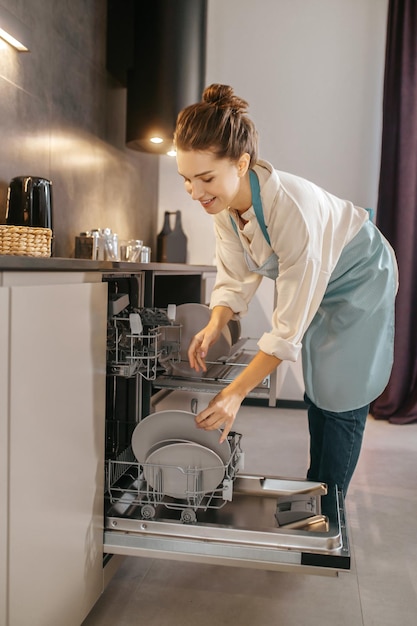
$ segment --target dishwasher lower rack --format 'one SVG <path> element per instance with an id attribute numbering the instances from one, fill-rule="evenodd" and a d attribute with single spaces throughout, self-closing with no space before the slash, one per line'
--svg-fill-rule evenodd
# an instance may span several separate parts
<path id="1" fill-rule="evenodd" d="M 240 446 L 241 434 L 232 431 L 228 437 L 231 453 L 226 463 L 213 467 L 188 467 L 137 462 L 130 447 L 116 460 L 108 460 L 106 468 L 106 498 L 111 509 L 116 512 L 131 507 L 139 507 L 141 518 L 149 520 L 154 518 L 158 507 L 166 510 L 178 512 L 181 523 L 193 523 L 197 521 L 198 512 L 222 508 L 233 496 L 233 484 L 239 470 L 243 470 L 243 453 Z M 167 475 L 182 485 L 181 496 L 166 492 L 165 486 Z M 208 491 L 202 488 L 205 476 L 224 476 L 215 486 Z"/>

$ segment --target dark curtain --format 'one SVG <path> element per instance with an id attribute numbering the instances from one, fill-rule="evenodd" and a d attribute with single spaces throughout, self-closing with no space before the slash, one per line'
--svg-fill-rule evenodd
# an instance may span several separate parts
<path id="1" fill-rule="evenodd" d="M 397 255 L 400 277 L 400 285 L 396 305 L 396 333 L 393 371 L 387 389 L 372 405 L 371 412 L 375 418 L 383 419 L 402 424 L 417 421 L 417 4 L 416 0 L 390 0 L 388 15 L 383 110 L 382 150 L 377 217 L 377 225 L 392 245 Z"/>

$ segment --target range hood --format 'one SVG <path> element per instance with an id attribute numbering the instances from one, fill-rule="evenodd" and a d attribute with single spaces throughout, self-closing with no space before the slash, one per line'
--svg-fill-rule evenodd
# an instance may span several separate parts
<path id="1" fill-rule="evenodd" d="M 172 148 L 172 140 L 177 115 L 182 108 L 201 99 L 205 76 L 207 0 L 125 0 L 108 0 L 107 57 L 107 69 L 127 90 L 126 143 L 129 148 L 159 154 L 167 154 Z"/>

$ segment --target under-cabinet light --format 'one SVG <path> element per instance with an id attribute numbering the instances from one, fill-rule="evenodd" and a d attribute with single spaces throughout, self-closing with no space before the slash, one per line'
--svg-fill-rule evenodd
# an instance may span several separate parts
<path id="1" fill-rule="evenodd" d="M 7 42 L 20 52 L 30 52 L 29 47 L 30 33 L 29 28 L 8 11 L 4 7 L 0 6 L 0 38 Z"/>

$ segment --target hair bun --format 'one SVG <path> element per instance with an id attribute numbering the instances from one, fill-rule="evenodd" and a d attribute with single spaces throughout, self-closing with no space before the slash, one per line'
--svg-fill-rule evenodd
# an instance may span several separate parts
<path id="1" fill-rule="evenodd" d="M 248 103 L 244 100 L 234 95 L 234 91 L 233 88 L 227 85 L 217 84 L 212 84 L 205 89 L 202 96 L 202 101 L 215 106 L 221 109 L 231 109 L 233 113 L 246 114 L 248 107 Z"/>

